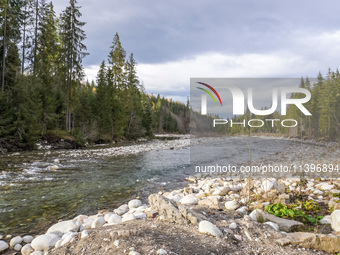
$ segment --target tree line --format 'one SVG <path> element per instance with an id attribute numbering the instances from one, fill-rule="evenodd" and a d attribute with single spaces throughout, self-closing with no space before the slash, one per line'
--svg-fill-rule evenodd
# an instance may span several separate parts
<path id="1" fill-rule="evenodd" d="M 296 137 L 305 138 L 311 138 L 331 140 L 339 140 L 340 134 L 340 74 L 338 70 L 334 72 L 329 69 L 327 74 L 324 78 L 319 71 L 316 82 L 312 84 L 309 78 L 301 78 L 299 87 L 309 90 L 311 94 L 311 99 L 306 103 L 304 103 L 305 108 L 311 113 L 311 116 L 306 116 L 294 105 L 289 105 L 288 107 L 286 116 L 282 116 L 276 111 L 268 116 L 259 116 L 252 114 L 248 110 L 244 116 L 235 116 L 231 119 L 236 122 L 239 122 L 244 119 L 261 119 L 265 124 L 261 127 L 251 127 L 241 128 L 240 125 L 236 125 L 232 128 L 228 127 L 225 128 L 227 133 L 235 134 L 260 133 L 270 133 L 283 134 Z M 271 122 L 266 122 L 265 119 L 277 119 L 281 121 L 284 119 L 294 119 L 299 123 L 295 128 L 284 127 L 281 125 L 274 125 L 274 128 Z M 306 95 L 299 93 L 293 93 L 290 98 L 304 98 Z M 261 123 L 254 123 L 254 125 L 260 125 Z"/>
<path id="2" fill-rule="evenodd" d="M 107 59 L 101 63 L 97 77 L 95 81 L 84 81 L 85 76 L 82 61 L 89 54 L 85 44 L 86 34 L 83 29 L 85 22 L 81 20 L 81 9 L 76 0 L 70 0 L 68 5 L 58 17 L 55 12 L 52 3 L 44 0 L 0 0 L 0 79 L 1 83 L 0 102 L 0 148 L 12 143 L 21 148 L 34 148 L 38 140 L 60 137 L 74 139 L 80 144 L 84 144 L 88 142 L 109 142 L 120 138 L 133 139 L 153 135 L 153 132 L 188 132 L 188 118 L 189 106 L 178 102 L 173 102 L 159 96 L 147 95 L 137 76 L 136 69 L 136 62 L 132 53 L 127 56 L 126 52 L 122 46 L 118 33 L 114 35 Z"/>

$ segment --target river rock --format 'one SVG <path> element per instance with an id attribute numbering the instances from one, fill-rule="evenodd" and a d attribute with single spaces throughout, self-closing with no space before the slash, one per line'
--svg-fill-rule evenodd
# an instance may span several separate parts
<path id="1" fill-rule="evenodd" d="M 22 245 L 21 244 L 17 244 L 12 248 L 16 251 L 20 251 L 22 247 Z"/>
<path id="2" fill-rule="evenodd" d="M 130 250 L 129 255 L 141 255 L 139 252 L 135 251 L 131 251 Z"/>
<path id="3" fill-rule="evenodd" d="M 331 184 L 327 182 L 323 182 L 318 184 L 315 186 L 319 189 L 324 190 L 331 190 L 335 188 L 335 185 Z"/>
<path id="4" fill-rule="evenodd" d="M 92 225 L 92 223 L 93 223 L 95 219 L 88 219 L 84 221 L 84 222 L 80 227 L 79 231 L 82 231 L 86 229 L 90 229 Z"/>
<path id="5" fill-rule="evenodd" d="M 228 187 L 217 187 L 213 193 L 212 194 L 212 195 L 216 195 L 223 196 L 227 195 L 230 190 L 230 188 Z"/>
<path id="6" fill-rule="evenodd" d="M 225 204 L 225 208 L 228 210 L 235 210 L 239 208 L 240 206 L 240 204 L 235 200 L 231 200 L 233 201 L 227 201 Z"/>
<path id="7" fill-rule="evenodd" d="M 17 237 L 13 237 L 10 241 L 10 246 L 13 247 L 17 244 L 20 244 L 23 240 L 24 239 L 20 236 L 15 236 Z"/>
<path id="8" fill-rule="evenodd" d="M 21 249 L 21 251 L 22 255 L 29 255 L 34 251 L 30 244 L 28 244 L 24 245 Z"/>
<path id="9" fill-rule="evenodd" d="M 25 235 L 23 238 L 23 242 L 27 243 L 31 243 L 34 238 L 33 236 L 29 235 Z"/>
<path id="10" fill-rule="evenodd" d="M 245 206 L 243 206 L 239 208 L 235 211 L 240 213 L 242 213 L 240 214 L 247 215 L 248 214 L 247 209 L 247 207 Z"/>
<path id="11" fill-rule="evenodd" d="M 9 248 L 9 246 L 6 242 L 1 240 L 0 243 L 0 252 L 1 252 Z"/>
<path id="12" fill-rule="evenodd" d="M 43 234 L 45 235 L 40 235 L 33 239 L 32 244 L 31 242 L 31 247 L 37 251 L 42 251 L 51 247 L 54 247 L 60 238 L 56 235 L 52 234 Z"/>
<path id="13" fill-rule="evenodd" d="M 94 220 L 91 226 L 91 228 L 101 228 L 106 222 L 104 218 L 105 217 L 98 217 L 98 218 Z"/>
<path id="14" fill-rule="evenodd" d="M 118 215 L 122 215 L 128 211 L 129 209 L 129 208 L 128 204 L 124 204 L 118 207 L 118 208 L 114 210 L 114 214 L 115 213 Z"/>
<path id="15" fill-rule="evenodd" d="M 70 231 L 76 232 L 79 230 L 81 223 L 75 220 L 68 220 L 66 221 L 62 221 L 57 223 L 53 225 L 48 229 L 47 233 L 50 233 L 57 230 L 58 231 L 62 232 L 63 234 Z"/>
<path id="16" fill-rule="evenodd" d="M 320 220 L 320 224 L 331 224 L 331 216 L 329 215 L 325 215 L 327 216 L 323 216 L 325 217 Z"/>
<path id="17" fill-rule="evenodd" d="M 269 180 L 264 180 L 262 183 L 261 188 L 264 192 L 268 192 L 272 190 L 277 190 L 277 192 L 282 193 L 285 191 L 285 185 L 281 183 L 274 180 L 271 180 L 267 179 Z"/>
<path id="18" fill-rule="evenodd" d="M 199 232 L 202 233 L 203 233 L 217 237 L 219 237 L 223 235 L 219 228 L 218 228 L 212 223 L 206 220 L 204 220 L 199 223 Z"/>
<path id="19" fill-rule="evenodd" d="M 34 251 L 34 252 L 29 255 L 42 255 L 45 253 L 42 251 Z"/>
<path id="20" fill-rule="evenodd" d="M 81 233 L 81 239 L 85 238 L 89 236 L 89 234 L 87 230 L 83 230 Z"/>
<path id="21" fill-rule="evenodd" d="M 270 222 L 267 222 L 263 223 L 270 226 L 277 231 L 280 231 L 280 229 L 278 225 L 276 223 L 272 222 L 268 221 Z"/>
<path id="22" fill-rule="evenodd" d="M 146 219 L 147 217 L 145 213 L 141 212 L 136 212 L 132 214 L 134 215 L 136 219 Z"/>
<path id="23" fill-rule="evenodd" d="M 133 214 L 128 213 L 124 215 L 122 219 L 122 222 L 131 221 L 132 220 L 136 220 L 136 218 L 134 214 Z"/>
<path id="24" fill-rule="evenodd" d="M 265 215 L 266 219 L 277 224 L 279 227 L 281 231 L 289 232 L 292 231 L 303 230 L 304 228 L 304 224 L 300 222 L 295 220 L 291 220 L 285 219 L 266 213 Z"/>
<path id="25" fill-rule="evenodd" d="M 331 215 L 331 226 L 334 231 L 340 231 L 340 210 L 334 210 Z"/>
<path id="26" fill-rule="evenodd" d="M 164 255 L 168 254 L 166 250 L 162 249 L 158 249 L 160 250 L 157 250 L 156 254 L 160 255 Z"/>
<path id="27" fill-rule="evenodd" d="M 195 195 L 191 194 L 184 196 L 179 202 L 184 205 L 197 205 L 199 201 L 199 200 Z"/>
<path id="28" fill-rule="evenodd" d="M 81 223 L 84 223 L 85 220 L 89 218 L 88 217 L 87 215 L 79 215 L 73 219 Z"/>
<path id="29" fill-rule="evenodd" d="M 138 199 L 134 199 L 130 201 L 129 201 L 128 205 L 129 209 L 137 208 L 141 206 L 142 206 L 142 202 Z"/>
<path id="30" fill-rule="evenodd" d="M 55 170 L 59 169 L 59 166 L 57 165 L 53 165 L 48 167 L 50 171 L 51 170 Z"/>
<path id="31" fill-rule="evenodd" d="M 111 212 L 109 212 L 105 214 L 104 217 L 104 218 L 107 223 L 111 215 L 115 214 Z"/>
<path id="32" fill-rule="evenodd" d="M 78 234 L 73 232 L 67 232 L 69 233 L 65 233 L 61 239 L 62 240 L 58 240 L 60 241 L 60 246 L 62 246 L 70 242 L 72 239 L 73 238 Z"/>
<path id="33" fill-rule="evenodd" d="M 181 203 L 177 204 L 173 201 L 162 196 L 158 194 L 151 194 L 148 199 L 151 208 L 158 211 L 160 220 L 181 224 L 188 224 L 189 222 L 193 224 L 197 224 L 201 220 L 206 218 L 204 216 L 184 207 Z"/>
<path id="34" fill-rule="evenodd" d="M 263 211 L 259 209 L 256 209 L 252 211 L 249 215 L 250 219 L 254 221 L 261 222 L 265 221 L 266 220 L 266 216 L 264 212 Z"/>
<path id="35" fill-rule="evenodd" d="M 116 214 L 112 214 L 108 220 L 108 224 L 118 224 L 122 222 L 122 217 Z"/>

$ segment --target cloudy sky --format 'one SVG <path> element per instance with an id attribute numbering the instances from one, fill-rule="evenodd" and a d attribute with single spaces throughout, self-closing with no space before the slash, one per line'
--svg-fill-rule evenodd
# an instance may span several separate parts
<path id="1" fill-rule="evenodd" d="M 340 2 L 336 0 L 317 1 L 313 0 L 292 1 L 254 0 L 231 1 L 221 0 L 124 0 L 78 0 L 83 15 L 82 20 L 87 23 L 84 29 L 87 35 L 85 43 L 90 54 L 84 61 L 85 72 L 90 80 L 95 78 L 100 62 L 107 57 L 114 34 L 118 31 L 123 46 L 129 55 L 132 51 L 138 64 L 138 76 L 145 86 L 147 92 L 164 95 L 184 102 L 189 94 L 190 77 L 275 77 L 292 78 L 304 76 L 315 77 L 320 70 L 324 75 L 329 67 L 334 70 L 340 66 Z M 59 13 L 68 4 L 68 0 L 54 0 L 55 10 Z"/>

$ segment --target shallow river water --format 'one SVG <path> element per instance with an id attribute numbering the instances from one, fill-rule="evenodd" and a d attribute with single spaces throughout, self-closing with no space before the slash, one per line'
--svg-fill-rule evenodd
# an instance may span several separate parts
<path id="1" fill-rule="evenodd" d="M 5 155 L 0 155 L 0 234 L 35 234 L 45 231 L 49 225 L 61 219 L 69 219 L 76 215 L 96 213 L 99 209 L 113 209 L 119 205 L 137 196 L 142 196 L 162 189 L 169 190 L 184 186 L 184 178 L 190 174 L 190 148 L 155 150 L 128 156 L 100 157 L 67 157 L 72 151 L 40 151 L 13 153 Z M 252 149 L 252 159 L 258 159 L 279 151 L 284 147 L 291 145 L 291 142 L 276 139 L 244 138 L 230 138 L 230 160 L 237 162 L 244 162 L 248 160 L 249 153 L 249 141 L 257 146 Z M 50 170 L 51 165 L 59 165 L 57 170 Z M 239 144 L 236 151 L 235 143 Z"/>

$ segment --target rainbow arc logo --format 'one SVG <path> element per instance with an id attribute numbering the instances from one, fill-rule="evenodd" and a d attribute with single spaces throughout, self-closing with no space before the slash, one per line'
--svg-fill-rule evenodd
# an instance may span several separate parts
<path id="1" fill-rule="evenodd" d="M 197 82 L 197 83 L 207 87 L 208 88 L 216 95 L 219 100 L 219 101 L 222 107 L 222 102 L 220 97 L 216 90 L 211 86 L 205 83 L 201 82 Z M 201 90 L 202 90 L 208 94 L 210 95 L 210 96 L 213 100 L 216 106 L 217 104 L 217 103 L 212 93 L 208 90 L 204 88 L 198 87 L 197 88 Z"/>

